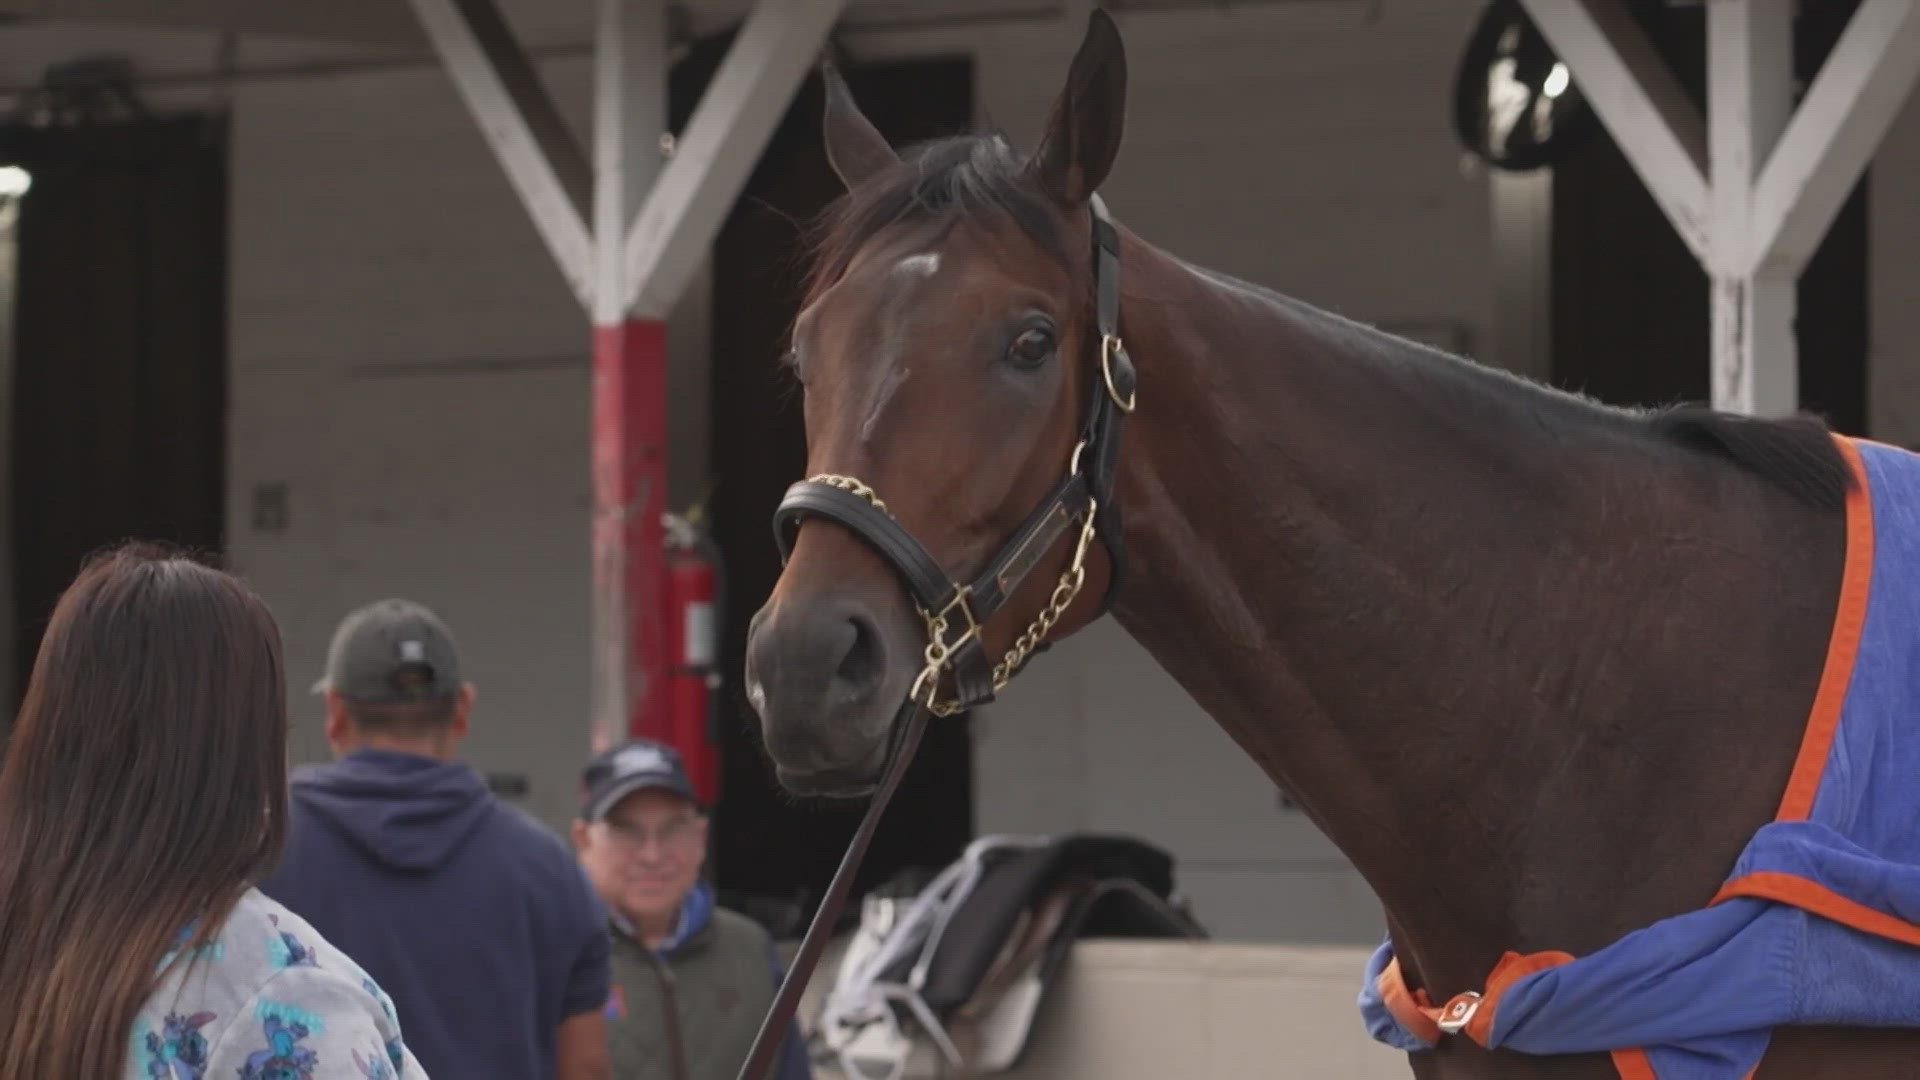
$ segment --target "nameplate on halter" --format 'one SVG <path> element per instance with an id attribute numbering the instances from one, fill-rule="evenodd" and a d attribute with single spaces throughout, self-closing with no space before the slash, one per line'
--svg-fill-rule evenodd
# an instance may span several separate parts
<path id="1" fill-rule="evenodd" d="M 1029 573 L 1042 554 L 1049 550 L 1071 521 L 1064 503 L 1056 501 L 1040 525 L 1030 532 L 1020 546 L 1009 558 L 996 579 L 1002 595 L 1008 595 Z"/>

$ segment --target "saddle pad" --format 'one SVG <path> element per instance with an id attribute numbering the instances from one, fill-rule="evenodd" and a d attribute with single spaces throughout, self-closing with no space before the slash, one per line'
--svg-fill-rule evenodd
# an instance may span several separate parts
<path id="1" fill-rule="evenodd" d="M 1827 661 L 1796 763 L 1774 820 L 1758 829 L 1709 906 L 1652 924 L 1578 960 L 1563 953 L 1509 954 L 1494 971 L 1464 1033 L 1483 1045 L 1534 1054 L 1609 1052 L 1623 1080 L 1741 1080 L 1758 1067 L 1773 1028 L 1785 1025 L 1920 1027 L 1920 745 L 1914 699 L 1920 676 L 1920 456 L 1882 444 L 1840 438 L 1839 444 L 1859 482 L 1847 501 L 1847 554 Z M 1359 1003 L 1372 1036 L 1404 1050 L 1430 1047 L 1441 1037 L 1432 1009 L 1410 999 L 1388 942 L 1370 959 Z"/>

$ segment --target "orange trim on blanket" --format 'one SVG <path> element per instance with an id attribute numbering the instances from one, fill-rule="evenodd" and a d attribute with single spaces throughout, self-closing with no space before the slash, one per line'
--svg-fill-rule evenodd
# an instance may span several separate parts
<path id="1" fill-rule="evenodd" d="M 1771 900 L 1802 909 L 1861 931 L 1906 944 L 1920 946 L 1920 926 L 1887 914 L 1848 898 L 1823 885 L 1801 876 L 1782 872 L 1760 872 L 1743 876 L 1725 885 L 1713 899 L 1713 905 L 1735 897 L 1751 897 Z"/>
<path id="2" fill-rule="evenodd" d="M 1615 1050 L 1611 1056 L 1613 1064 L 1621 1080 L 1660 1080 L 1652 1065 L 1649 1055 L 1643 1049 Z M 1743 1080 L 1753 1080 L 1758 1072 L 1757 1068 L 1744 1076 Z"/>
<path id="3" fill-rule="evenodd" d="M 1843 573 L 1825 665 L 1802 742 L 1775 818 L 1778 822 L 1804 820 L 1810 815 L 1841 718 L 1852 676 L 1868 604 L 1874 556 L 1873 514 L 1867 476 L 1859 449 L 1851 439 L 1835 435 L 1835 441 L 1856 481 L 1846 496 L 1846 547 Z"/>
<path id="4" fill-rule="evenodd" d="M 1438 1043 L 1443 1033 L 1438 1025 L 1440 1010 L 1432 1006 L 1425 991 L 1413 992 L 1407 987 L 1398 957 L 1394 956 L 1376 979 L 1376 987 L 1389 1011 L 1400 1024 L 1421 1041 L 1430 1044 Z"/>
<path id="5" fill-rule="evenodd" d="M 1465 1034 L 1484 1047 L 1490 1047 L 1493 1026 L 1498 1006 L 1506 991 L 1518 980 L 1528 975 L 1572 962 L 1574 958 L 1571 954 L 1560 951 L 1545 951 L 1524 955 L 1510 951 L 1505 953 L 1488 977 L 1479 1006 L 1464 1030 Z"/>
<path id="6" fill-rule="evenodd" d="M 1621 1080 L 1659 1080 L 1657 1075 L 1646 1052 L 1642 1049 L 1614 1050 L 1611 1055 L 1612 1062 Z"/>
<path id="7" fill-rule="evenodd" d="M 1398 957 L 1392 957 L 1375 982 L 1386 1006 L 1398 1022 L 1417 1038 L 1430 1045 L 1439 1043 L 1444 1034 L 1439 1027 L 1439 1019 L 1465 995 L 1457 995 L 1444 1006 L 1434 1006 L 1426 990 L 1409 990 Z M 1504 954 L 1488 977 L 1481 1006 L 1462 1033 L 1483 1047 L 1487 1047 L 1499 1001 L 1509 987 L 1525 976 L 1571 962 L 1575 958 L 1566 952 L 1546 951 L 1523 955 L 1510 951 Z M 1609 1058 L 1621 1080 L 1660 1080 L 1645 1049 L 1612 1050 Z M 1744 1080 L 1754 1080 L 1757 1070 L 1748 1073 Z"/>
<path id="8" fill-rule="evenodd" d="M 1426 990 L 1409 990 L 1398 956 L 1393 956 L 1376 979 L 1376 988 L 1389 1011 L 1399 1023 L 1417 1038 L 1429 1044 L 1436 1043 L 1445 1035 L 1440 1026 L 1441 1019 L 1457 1008 L 1463 1010 L 1473 1002 L 1473 991 L 1456 995 L 1443 1006 L 1435 1006 Z M 1500 999 L 1511 986 L 1524 976 L 1571 962 L 1575 957 L 1565 952 L 1549 951 L 1523 955 L 1510 951 L 1505 953 L 1487 978 L 1471 1020 L 1461 1032 L 1483 1046 L 1488 1046 L 1494 1018 Z"/>

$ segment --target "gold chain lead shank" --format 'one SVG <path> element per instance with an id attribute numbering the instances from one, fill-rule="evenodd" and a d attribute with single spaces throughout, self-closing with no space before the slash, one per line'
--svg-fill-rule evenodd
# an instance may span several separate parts
<path id="1" fill-rule="evenodd" d="M 924 653 L 925 665 L 908 691 L 910 700 L 922 700 L 932 715 L 949 718 L 964 709 L 958 699 L 939 700 L 939 682 L 951 667 L 953 653 L 969 639 L 983 633 L 970 608 L 970 589 L 963 587 L 949 605 L 937 614 L 915 604 L 926 625 L 929 641 Z M 1044 640 L 1077 597 L 1085 582 L 1085 561 L 1095 530 L 1097 506 L 1091 498 L 1081 518 L 1081 528 L 1069 566 L 1062 572 L 1048 601 L 992 671 L 993 690 L 998 695 Z M 863 499 L 881 512 L 893 516 L 871 487 L 853 477 L 822 473 L 811 478 L 815 482 L 845 490 Z M 965 616 L 967 630 L 950 642 L 948 615 L 957 609 Z M 1079 447 L 1073 465 L 1077 472 Z"/>

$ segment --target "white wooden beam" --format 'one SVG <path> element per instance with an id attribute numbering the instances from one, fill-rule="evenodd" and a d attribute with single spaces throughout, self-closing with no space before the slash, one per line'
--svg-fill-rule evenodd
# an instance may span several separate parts
<path id="1" fill-rule="evenodd" d="M 846 0 L 757 0 L 642 208 L 625 243 L 625 280 L 631 315 L 663 318 L 698 266 L 802 80 L 816 61 L 818 52 Z"/>
<path id="2" fill-rule="evenodd" d="M 1706 269 L 1715 274 L 1742 275 L 1748 264 L 1745 254 L 1749 233 L 1749 203 L 1754 183 L 1792 113 L 1793 0 L 1718 0 L 1707 5 L 1708 105 L 1711 258 Z"/>
<path id="3" fill-rule="evenodd" d="M 584 306 L 592 303 L 592 243 L 583 215 L 592 181 L 585 158 L 492 0 L 409 0 L 423 29 L 490 144 L 562 272 Z"/>
<path id="4" fill-rule="evenodd" d="M 1709 253 L 1703 263 L 1712 281 L 1711 390 L 1713 407 L 1746 414 L 1786 415 L 1798 406 L 1797 350 L 1793 327 L 1796 293 L 1794 275 L 1757 277 L 1749 271 L 1751 201 L 1755 180 L 1792 114 L 1793 0 L 1716 0 L 1707 9 L 1710 208 Z"/>
<path id="5" fill-rule="evenodd" d="M 1497 366 L 1544 382 L 1552 379 L 1551 342 L 1552 275 L 1551 268 L 1553 169 L 1541 168 L 1520 174 L 1496 169 L 1489 172 L 1490 217 L 1492 228 L 1492 265 L 1495 303 L 1489 357 Z"/>
<path id="6" fill-rule="evenodd" d="M 632 294 L 626 286 L 625 245 L 627 235 L 661 170 L 664 136 L 667 130 L 667 15 L 664 0 L 599 0 L 594 57 L 594 211 L 593 220 L 594 276 L 593 321 L 605 326 L 625 318 Z"/>
<path id="7" fill-rule="evenodd" d="M 1584 95 L 1686 244 L 1704 263 L 1708 257 L 1709 212 L 1706 135 L 1702 117 L 1621 0 L 1522 0 L 1524 8 L 1569 70 Z"/>
<path id="8" fill-rule="evenodd" d="M 1711 372 L 1712 403 L 1715 408 L 1752 415 L 1774 417 L 1789 416 L 1799 408 L 1797 353 L 1794 326 L 1797 310 L 1797 276 L 1770 270 L 1749 276 L 1716 276 L 1711 281 L 1713 358 Z"/>
<path id="9" fill-rule="evenodd" d="M 1753 193 L 1748 268 L 1773 263 L 1796 274 L 1816 250 L 1839 209 L 1865 169 L 1920 74 L 1920 4 L 1912 0 L 1863 0 L 1767 161 Z"/>

